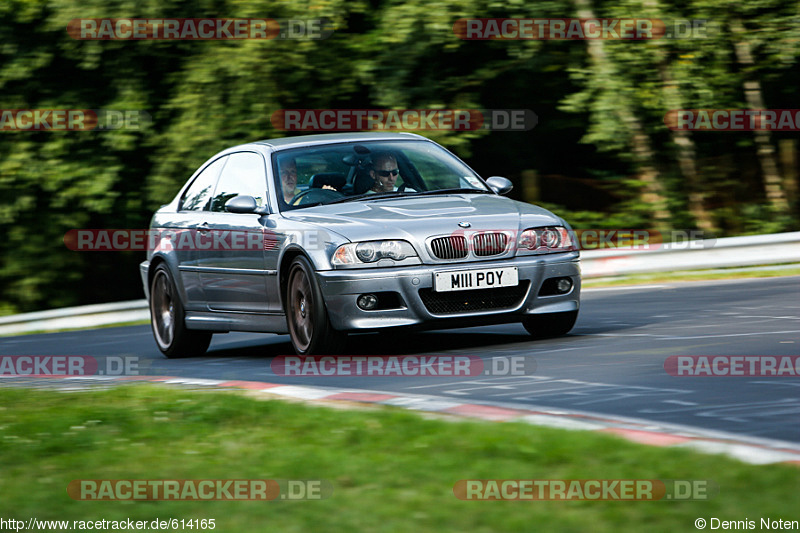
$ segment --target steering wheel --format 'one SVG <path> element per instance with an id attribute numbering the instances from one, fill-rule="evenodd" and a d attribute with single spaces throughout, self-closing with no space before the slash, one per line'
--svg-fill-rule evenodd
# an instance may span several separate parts
<path id="1" fill-rule="evenodd" d="M 411 192 L 418 192 L 418 191 L 404 182 L 397 190 L 397 192 L 401 192 L 401 193 L 407 190 Z"/>
<path id="2" fill-rule="evenodd" d="M 325 201 L 338 199 L 345 196 L 340 192 L 332 189 L 310 188 L 295 195 L 288 204 L 290 205 L 297 206 L 315 203 L 320 203 Z"/>

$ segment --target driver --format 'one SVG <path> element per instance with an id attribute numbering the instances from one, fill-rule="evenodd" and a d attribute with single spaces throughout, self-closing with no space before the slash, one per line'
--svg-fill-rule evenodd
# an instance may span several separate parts
<path id="1" fill-rule="evenodd" d="M 284 202 L 285 201 L 288 205 L 297 193 L 297 166 L 294 158 L 288 158 L 282 164 L 279 171 Z"/>
<path id="2" fill-rule="evenodd" d="M 279 172 L 284 202 L 290 205 L 295 196 L 301 192 L 297 187 L 298 176 L 296 159 L 292 157 L 284 160 L 279 166 Z M 321 188 L 336 191 L 334 187 L 326 184 Z"/>
<path id="3" fill-rule="evenodd" d="M 399 170 L 396 158 L 389 153 L 384 152 L 374 155 L 372 162 L 372 168 L 370 171 L 370 175 L 373 179 L 375 183 L 369 192 L 374 193 L 382 193 L 396 191 L 396 182 L 399 176 Z"/>

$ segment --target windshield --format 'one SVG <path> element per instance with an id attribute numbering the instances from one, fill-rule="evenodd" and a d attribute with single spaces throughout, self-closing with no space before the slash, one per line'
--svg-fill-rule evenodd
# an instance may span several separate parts
<path id="1" fill-rule="evenodd" d="M 316 205 L 350 201 L 364 201 L 386 197 L 456 193 L 493 193 L 476 174 L 458 159 L 434 143 L 423 141 L 385 141 L 342 143 L 285 150 L 273 156 L 275 183 L 282 210 L 297 209 Z"/>

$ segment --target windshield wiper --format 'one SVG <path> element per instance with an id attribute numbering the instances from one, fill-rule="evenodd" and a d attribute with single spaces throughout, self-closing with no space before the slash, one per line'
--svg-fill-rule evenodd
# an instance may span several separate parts
<path id="1" fill-rule="evenodd" d="M 478 189 L 462 188 L 451 188 L 447 189 L 439 189 L 424 191 L 415 194 L 422 195 L 451 194 L 454 193 L 467 193 L 490 194 L 495 194 L 491 191 Z"/>
<path id="2" fill-rule="evenodd" d="M 329 202 L 325 202 L 325 205 L 329 205 L 338 203 L 342 203 L 366 199 L 370 200 L 403 196 L 408 196 L 416 193 L 409 193 L 394 191 L 395 192 L 381 193 L 368 193 L 334 200 Z"/>
<path id="3" fill-rule="evenodd" d="M 443 194 L 464 193 L 494 194 L 492 191 L 466 188 L 452 188 L 448 189 L 441 189 L 418 192 L 402 192 L 396 191 L 384 193 L 368 193 L 334 200 L 327 202 L 323 202 L 324 205 L 328 205 L 353 201 L 364 200 L 364 199 L 373 200 L 396 197 Z"/>

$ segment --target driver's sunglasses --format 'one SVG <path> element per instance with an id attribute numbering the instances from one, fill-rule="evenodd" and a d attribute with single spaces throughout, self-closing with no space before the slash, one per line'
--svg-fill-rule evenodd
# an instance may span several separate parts
<path id="1" fill-rule="evenodd" d="M 380 177 L 384 177 L 395 176 L 399 175 L 399 169 L 395 168 L 396 169 L 386 170 L 377 170 L 376 172 Z"/>

